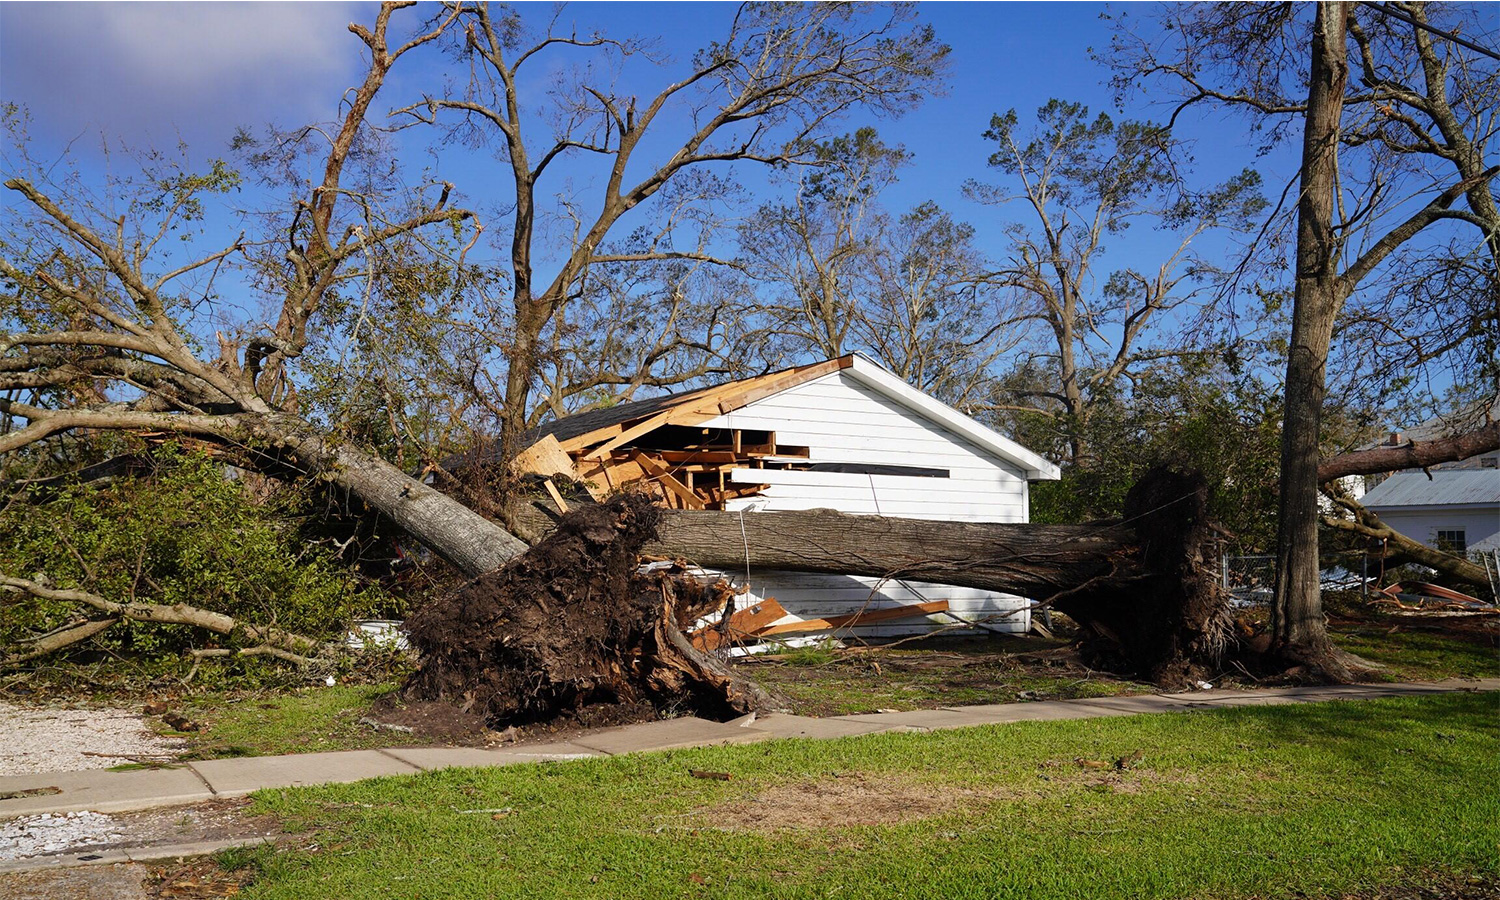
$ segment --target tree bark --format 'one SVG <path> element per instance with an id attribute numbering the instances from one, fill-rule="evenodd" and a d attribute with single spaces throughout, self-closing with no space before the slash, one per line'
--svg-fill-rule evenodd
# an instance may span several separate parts
<path id="1" fill-rule="evenodd" d="M 1277 545 L 1277 567 L 1272 613 L 1272 652 L 1318 670 L 1334 680 L 1349 680 L 1350 674 L 1336 660 L 1322 614 L 1319 575 L 1318 523 L 1319 445 L 1322 412 L 1326 391 L 1326 370 L 1333 325 L 1345 297 L 1338 269 L 1340 244 L 1332 224 L 1337 181 L 1337 154 L 1348 66 L 1345 38 L 1349 3 L 1331 0 L 1318 4 L 1314 26 L 1308 105 L 1306 111 L 1298 218 L 1293 320 L 1287 362 Z"/>
<path id="2" fill-rule="evenodd" d="M 1488 452 L 1500 449 L 1500 422 L 1492 422 L 1466 433 L 1430 441 L 1413 441 L 1401 446 L 1392 446 L 1340 454 L 1325 461 L 1318 467 L 1318 481 L 1322 483 L 1353 475 L 1386 473 L 1406 469 L 1424 468 L 1444 462 L 1463 460 Z"/>
<path id="3" fill-rule="evenodd" d="M 1427 567 L 1486 592 L 1490 589 L 1489 577 L 1483 568 L 1463 557 L 1430 547 L 1394 530 L 1374 513 L 1352 498 L 1334 495 L 1332 500 L 1353 515 L 1353 520 L 1329 516 L 1322 517 L 1322 522 L 1328 527 L 1387 542 L 1386 558 L 1398 557 Z"/>
<path id="4" fill-rule="evenodd" d="M 296 416 L 281 414 L 250 419 L 249 430 L 257 440 L 305 471 L 316 474 L 361 500 L 471 578 L 494 570 L 527 550 L 527 544 L 462 503 L 412 477 L 384 459 L 352 446 L 330 442 Z"/>
<path id="5" fill-rule="evenodd" d="M 1127 566 L 1138 549 L 1134 531 L 1119 525 L 1042 525 L 956 522 L 852 515 L 820 508 L 812 511 L 746 513 L 688 510 L 663 510 L 656 540 L 645 545 L 645 553 L 686 559 L 697 565 L 729 571 L 751 568 L 912 579 L 996 591 L 1043 600 Z M 555 519 L 541 504 L 515 504 L 512 516 L 525 532 L 538 535 L 548 533 Z"/>
<path id="6" fill-rule="evenodd" d="M 682 558 L 696 565 L 726 570 L 769 569 L 911 579 L 1016 594 L 1057 609 L 1077 621 L 1083 631 L 1086 653 L 1101 666 L 1175 686 L 1201 677 L 1217 666 L 1230 638 L 1227 604 L 1216 578 L 1204 483 L 1195 477 L 1157 469 L 1142 479 L 1127 499 L 1127 525 L 1106 523 L 1074 526 L 952 522 L 849 515 L 828 510 L 764 513 L 662 510 L 655 541 L 646 544 L 643 552 Z M 507 516 L 523 533 L 544 534 L 553 517 L 538 504 L 515 503 Z"/>
<path id="7" fill-rule="evenodd" d="M 327 643 L 271 626 L 255 625 L 218 612 L 181 603 L 168 605 L 145 602 L 119 602 L 84 590 L 65 588 L 55 588 L 39 582 L 0 573 L 0 591 L 27 594 L 41 599 L 80 604 L 103 612 L 112 618 L 97 621 L 82 627 L 94 629 L 84 637 L 100 632 L 118 619 L 159 624 L 192 626 L 225 636 L 240 634 L 250 641 L 300 656 L 309 653 L 331 654 L 343 651 L 337 643 Z M 51 649 L 62 649 L 63 644 Z"/>

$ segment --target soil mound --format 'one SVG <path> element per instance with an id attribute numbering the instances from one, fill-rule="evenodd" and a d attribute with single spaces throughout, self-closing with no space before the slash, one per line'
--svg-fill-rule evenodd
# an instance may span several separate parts
<path id="1" fill-rule="evenodd" d="M 643 570 L 638 559 L 641 548 L 655 537 L 660 513 L 644 495 L 621 495 L 601 504 L 579 506 L 562 518 L 554 532 L 507 566 L 477 579 L 420 609 L 407 621 L 408 639 L 424 660 L 401 692 L 407 700 L 456 702 L 463 712 L 479 713 L 495 727 L 568 717 L 589 720 L 582 710 L 599 706 L 630 707 L 634 718 L 649 718 L 655 710 L 685 711 L 721 719 L 759 706 L 766 696 L 713 658 L 693 650 L 681 630 L 707 611 L 723 608 L 729 588 L 721 582 L 705 583 L 676 568 Z"/>

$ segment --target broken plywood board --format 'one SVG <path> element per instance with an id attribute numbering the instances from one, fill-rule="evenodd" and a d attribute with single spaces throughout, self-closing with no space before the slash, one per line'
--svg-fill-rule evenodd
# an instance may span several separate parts
<path id="1" fill-rule="evenodd" d="M 695 647 L 704 650 L 712 650 L 753 634 L 756 630 L 764 628 L 789 614 L 774 598 L 768 598 L 762 602 L 731 614 L 727 635 L 719 630 L 717 626 L 710 626 L 693 632 L 691 638 Z"/>
<path id="2" fill-rule="evenodd" d="M 548 477 L 561 475 L 573 480 L 578 480 L 573 460 L 554 436 L 547 435 L 520 452 L 512 462 L 513 471 L 522 474 L 534 474 Z"/>

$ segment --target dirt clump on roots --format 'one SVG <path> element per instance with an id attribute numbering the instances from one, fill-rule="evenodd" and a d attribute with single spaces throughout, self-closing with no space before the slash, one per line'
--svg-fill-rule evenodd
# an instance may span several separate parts
<path id="1" fill-rule="evenodd" d="M 665 709 L 723 719 L 763 706 L 767 696 L 717 660 L 695 651 L 681 632 L 705 613 L 722 608 L 731 594 L 726 583 L 701 581 L 678 568 L 641 567 L 639 553 L 655 536 L 661 512 L 644 495 L 624 494 L 597 505 L 580 505 L 562 518 L 554 532 L 501 569 L 478 578 L 420 609 L 407 622 L 408 638 L 423 660 L 401 690 L 403 701 L 455 703 L 461 715 L 478 714 L 493 728 L 563 719 L 586 725 L 647 720 Z"/>
<path id="2" fill-rule="evenodd" d="M 1084 659 L 1097 669 L 1138 675 L 1166 688 L 1183 688 L 1212 676 L 1234 644 L 1233 622 L 1227 595 L 1218 581 L 1216 562 L 1221 542 L 1218 531 L 1208 514 L 1208 486 L 1201 473 L 1159 465 L 1148 471 L 1128 492 L 1124 505 L 1125 521 L 1139 534 L 1138 567 L 1142 574 L 1134 578 L 1128 596 L 1122 596 L 1121 583 L 1099 578 L 1053 598 L 1053 607 L 1077 622 Z"/>

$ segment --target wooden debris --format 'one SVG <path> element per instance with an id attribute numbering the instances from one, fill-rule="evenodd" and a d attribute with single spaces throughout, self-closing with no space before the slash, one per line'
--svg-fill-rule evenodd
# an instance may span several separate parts
<path id="1" fill-rule="evenodd" d="M 847 615 L 808 620 L 769 626 L 754 633 L 758 638 L 784 634 L 794 634 L 871 624 L 877 622 L 900 619 L 943 612 L 948 609 L 949 603 L 945 600 L 934 601 L 866 611 Z"/>
<path id="2" fill-rule="evenodd" d="M 760 603 L 731 614 L 726 633 L 717 626 L 711 626 L 692 632 L 691 642 L 698 649 L 707 651 L 738 642 L 753 635 L 758 631 L 785 617 L 788 612 L 773 598 L 768 598 Z"/>
<path id="3" fill-rule="evenodd" d="M 565 514 L 569 511 L 569 507 L 561 495 L 551 477 L 544 480 L 544 486 L 549 495 L 557 507 L 559 512 Z"/>
<path id="4" fill-rule="evenodd" d="M 726 474 L 733 469 L 772 469 L 807 468 L 811 448 L 778 443 L 775 432 L 703 427 L 703 424 L 781 390 L 853 365 L 851 356 L 680 394 L 650 414 L 603 426 L 561 441 L 554 435 L 544 436 L 520 452 L 513 463 L 517 471 L 549 477 L 564 476 L 581 482 L 596 500 L 632 486 L 643 486 L 669 509 L 723 509 L 727 502 L 760 493 L 766 485 L 726 484 Z"/>
<path id="5" fill-rule="evenodd" d="M 700 770 L 693 770 L 689 769 L 689 776 L 700 779 L 726 781 L 732 780 L 732 776 L 728 773 Z"/>
<path id="6" fill-rule="evenodd" d="M 511 464 L 517 473 L 547 476 L 564 476 L 575 481 L 577 476 L 573 460 L 554 436 L 547 435 L 519 452 Z"/>

